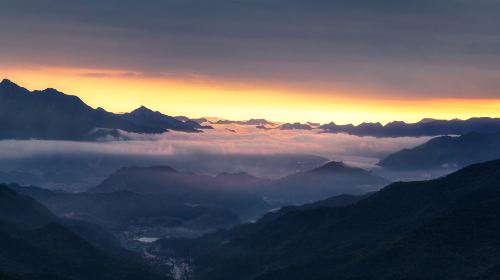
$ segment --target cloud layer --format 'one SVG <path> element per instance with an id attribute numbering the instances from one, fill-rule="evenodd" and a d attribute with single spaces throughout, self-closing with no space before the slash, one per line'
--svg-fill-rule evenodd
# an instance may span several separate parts
<path id="1" fill-rule="evenodd" d="M 389 138 L 360 137 L 344 134 L 321 133 L 317 130 L 310 131 L 284 130 L 263 130 L 255 128 L 254 126 L 236 125 L 214 125 L 216 129 L 212 130 L 207 130 L 203 133 L 194 133 L 172 132 L 156 135 L 126 134 L 132 141 L 88 142 L 48 141 L 31 140 L 27 141 L 0 141 L 0 158 L 21 158 L 44 155 L 57 154 L 95 154 L 168 157 L 198 154 L 213 155 L 254 155 L 265 156 L 285 154 L 303 154 L 319 156 L 332 160 L 343 160 L 353 165 L 368 168 L 373 168 L 378 159 L 388 154 L 404 148 L 412 147 L 427 141 L 429 137 L 415 138 L 411 137 Z"/>

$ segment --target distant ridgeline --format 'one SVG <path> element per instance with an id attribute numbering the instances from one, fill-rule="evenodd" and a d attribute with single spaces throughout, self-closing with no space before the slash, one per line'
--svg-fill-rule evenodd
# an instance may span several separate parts
<path id="1" fill-rule="evenodd" d="M 190 119 L 183 116 L 173 117 L 151 110 L 143 106 L 129 113 L 119 114 L 108 112 L 101 108 L 94 109 L 87 105 L 76 96 L 68 95 L 51 88 L 40 91 L 30 91 L 6 79 L 0 82 L 0 139 L 42 139 L 65 140 L 95 140 L 109 138 L 127 140 L 127 136 L 122 132 L 145 133 L 161 133 L 171 130 L 189 132 L 200 132 L 204 129 L 213 128 L 202 124 L 207 119 Z M 396 121 L 383 125 L 379 123 L 363 123 L 356 126 L 351 124 L 343 125 L 338 125 L 332 122 L 324 125 L 314 124 L 287 123 L 276 127 L 282 130 L 309 130 L 316 128 L 329 133 L 345 133 L 360 136 L 391 137 L 416 136 L 461 135 L 472 132 L 487 133 L 500 132 L 500 118 L 472 118 L 467 120 L 444 120 L 424 119 L 417 123 L 408 123 Z M 246 121 L 218 121 L 214 124 L 235 124 L 254 125 L 260 128 L 269 129 L 267 126 L 276 124 L 263 119 L 253 119 Z"/>
<path id="2" fill-rule="evenodd" d="M 472 132 L 485 133 L 489 133 L 500 132 L 500 118 L 485 118 L 471 118 L 467 120 L 445 120 L 425 119 L 416 123 L 407 123 L 400 121 L 394 121 L 384 125 L 377 123 L 363 123 L 356 126 L 351 124 L 343 125 L 338 125 L 332 122 L 328 124 L 321 125 L 319 128 L 330 133 L 345 133 L 353 135 L 362 136 L 389 137 L 400 137 L 409 136 L 413 137 L 424 136 L 451 135 L 461 135 Z"/>
<path id="3" fill-rule="evenodd" d="M 42 139 L 65 140 L 95 140 L 108 137 L 123 139 L 128 138 L 121 132 L 146 133 L 161 133 L 171 130 L 190 132 L 201 132 L 201 128 L 207 128 L 194 121 L 186 120 L 181 120 L 141 107 L 129 113 L 121 114 L 110 113 L 101 108 L 94 109 L 87 105 L 76 96 L 67 95 L 54 89 L 46 89 L 42 91 L 30 91 L 8 80 L 3 80 L 0 84 L 0 139 Z"/>

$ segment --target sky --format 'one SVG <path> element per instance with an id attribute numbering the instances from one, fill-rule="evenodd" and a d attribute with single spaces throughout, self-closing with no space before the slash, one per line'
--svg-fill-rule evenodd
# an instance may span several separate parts
<path id="1" fill-rule="evenodd" d="M 205 116 L 232 119 L 266 118 L 277 121 L 308 121 L 346 123 L 401 120 L 414 121 L 427 117 L 450 119 L 478 116 L 500 117 L 500 1 L 494 0 L 269 0 L 70 0 L 0 0 L 0 78 L 8 78 L 32 90 L 52 87 L 80 97 L 89 105 L 115 112 L 129 111 L 143 105 L 170 115 Z"/>

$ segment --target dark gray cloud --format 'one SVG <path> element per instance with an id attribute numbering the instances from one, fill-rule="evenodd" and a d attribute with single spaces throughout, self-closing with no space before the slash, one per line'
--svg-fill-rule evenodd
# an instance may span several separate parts
<path id="1" fill-rule="evenodd" d="M 203 75 L 251 82 L 258 81 L 285 83 L 290 81 L 304 87 L 327 89 L 342 86 L 389 91 L 397 95 L 420 95 L 440 97 L 499 97 L 500 75 L 500 0 L 411 0 L 407 1 L 385 0 L 197 0 L 105 0 L 22 0 L 16 1 L 0 0 L 0 61 L 6 64 L 19 64 L 34 63 L 118 68 L 136 72 L 173 75 Z"/>

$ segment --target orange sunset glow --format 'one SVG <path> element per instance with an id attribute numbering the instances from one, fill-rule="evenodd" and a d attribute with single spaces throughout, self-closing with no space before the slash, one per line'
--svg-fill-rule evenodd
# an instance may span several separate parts
<path id="1" fill-rule="evenodd" d="M 283 86 L 259 85 L 251 85 L 228 81 L 213 80 L 199 76 L 180 77 L 146 76 L 136 73 L 121 70 L 47 67 L 33 66 L 31 67 L 0 67 L 0 76 L 15 80 L 24 81 L 23 85 L 32 90 L 51 87 L 77 96 L 94 108 L 101 107 L 112 112 L 127 112 L 143 105 L 170 115 L 187 115 L 193 117 L 202 117 L 207 116 L 238 120 L 260 117 L 280 122 L 309 121 L 345 123 L 378 122 L 386 123 L 396 119 L 414 123 L 425 117 L 441 119 L 451 119 L 456 118 L 465 119 L 476 116 L 500 117 L 500 99 L 479 99 L 427 98 L 423 99 L 411 98 L 400 99 L 384 96 L 383 92 L 365 92 L 353 89 L 344 89 L 333 93 L 327 92 L 299 90 Z"/>

